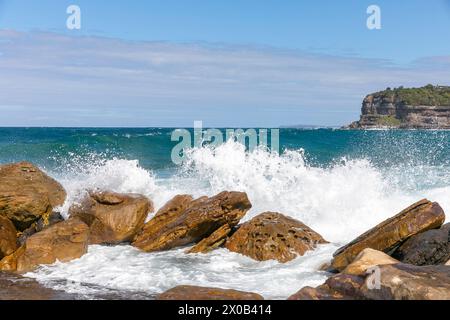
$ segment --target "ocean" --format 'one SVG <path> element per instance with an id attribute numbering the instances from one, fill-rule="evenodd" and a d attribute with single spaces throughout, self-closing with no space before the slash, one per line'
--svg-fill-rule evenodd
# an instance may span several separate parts
<path id="1" fill-rule="evenodd" d="M 195 196 L 214 195 L 222 191 L 246 191 L 253 205 L 243 222 L 265 211 L 276 211 L 300 220 L 321 234 L 331 244 L 323 245 L 305 255 L 285 264 L 274 261 L 258 262 L 221 248 L 205 255 L 186 255 L 183 248 L 157 253 L 144 253 L 128 245 L 112 246 L 90 246 L 88 254 L 75 261 L 44 266 L 26 276 L 35 279 L 45 286 L 84 296 L 86 298 L 117 293 L 123 297 L 151 297 L 175 286 L 185 284 L 226 288 L 257 292 L 269 299 L 284 299 L 303 287 L 320 285 L 328 276 L 325 272 L 317 271 L 322 264 L 329 261 L 334 251 L 361 233 L 413 203 L 423 198 L 439 202 L 446 212 L 450 214 L 450 131 L 390 130 L 359 131 L 330 129 L 280 129 L 280 155 L 259 148 L 249 153 L 242 144 L 230 141 L 214 149 L 207 147 L 190 149 L 186 154 L 186 161 L 181 165 L 175 165 L 171 160 L 171 150 L 178 143 L 171 141 L 172 128 L 0 128 L 0 164 L 25 160 L 35 163 L 65 186 L 68 196 L 67 201 L 60 210 L 67 216 L 68 207 L 82 197 L 87 189 L 98 188 L 121 192 L 135 192 L 148 196 L 158 208 L 177 194 L 191 194 Z"/>

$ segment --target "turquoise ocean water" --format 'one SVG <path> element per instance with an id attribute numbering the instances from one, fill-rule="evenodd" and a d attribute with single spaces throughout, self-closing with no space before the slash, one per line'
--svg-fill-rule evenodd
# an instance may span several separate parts
<path id="1" fill-rule="evenodd" d="M 176 194 L 187 193 L 197 196 L 212 195 L 225 190 L 246 191 L 253 205 L 245 220 L 265 211 L 277 211 L 301 220 L 323 235 L 330 243 L 287 264 L 280 264 L 273 261 L 257 262 L 222 249 L 206 255 L 184 255 L 185 248 L 154 254 L 143 253 L 129 246 L 108 247 L 92 246 L 87 255 L 73 262 L 43 267 L 28 275 L 48 286 L 87 295 L 105 291 L 158 293 L 179 284 L 189 284 L 224 287 L 259 292 L 267 298 L 283 299 L 306 285 L 319 285 L 327 276 L 316 269 L 329 259 L 336 248 L 412 203 L 425 197 L 438 202 L 450 215 L 450 131 L 386 130 L 359 131 L 326 129 L 307 130 L 295 129 L 280 129 L 280 154 L 273 154 L 263 150 L 247 151 L 239 143 L 229 142 L 215 149 L 206 147 L 188 150 L 185 164 L 177 166 L 170 160 L 171 151 L 177 142 L 171 142 L 172 128 L 82 128 L 0 128 L 0 164 L 25 160 L 35 163 L 63 184 L 69 196 L 61 210 L 65 215 L 70 205 L 82 198 L 88 189 L 98 188 L 121 192 L 135 192 L 145 194 L 159 207 Z"/>

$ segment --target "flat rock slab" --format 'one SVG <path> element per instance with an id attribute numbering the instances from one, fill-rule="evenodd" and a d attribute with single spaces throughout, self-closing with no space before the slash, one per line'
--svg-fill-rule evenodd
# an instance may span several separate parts
<path id="1" fill-rule="evenodd" d="M 167 291 L 161 294 L 156 297 L 157 300 L 264 300 L 262 296 L 258 294 L 254 293 L 227 289 L 213 288 L 192 286 L 178 286 Z"/>
<path id="2" fill-rule="evenodd" d="M 357 255 L 364 249 L 369 248 L 381 251 L 388 253 L 409 238 L 415 235 L 428 230 L 439 228 L 445 222 L 445 215 L 443 210 L 438 203 L 433 203 L 427 200 L 421 200 L 401 212 L 395 216 L 381 223 L 360 236 L 345 246 L 336 251 L 332 263 L 333 268 L 341 271 L 354 260 Z"/>

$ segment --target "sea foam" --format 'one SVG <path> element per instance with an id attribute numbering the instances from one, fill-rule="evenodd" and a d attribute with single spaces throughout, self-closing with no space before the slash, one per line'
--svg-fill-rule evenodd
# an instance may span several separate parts
<path id="1" fill-rule="evenodd" d="M 76 162 L 64 174 L 56 173 L 68 192 L 68 199 L 62 209 L 66 215 L 71 204 L 80 200 L 88 189 L 98 188 L 121 192 L 141 193 L 151 198 L 157 209 L 176 194 L 191 194 L 197 197 L 205 195 L 211 196 L 225 190 L 246 191 L 253 206 L 243 221 L 247 220 L 264 211 L 277 211 L 302 221 L 333 242 L 287 264 L 279 264 L 273 261 L 257 262 L 222 249 L 203 255 L 184 255 L 184 248 L 158 253 L 143 253 L 129 246 L 104 247 L 94 246 L 81 259 L 64 264 L 60 263 L 43 267 L 29 275 L 48 285 L 79 293 L 91 290 L 84 283 L 119 290 L 141 290 L 158 293 L 176 285 L 189 284 L 224 287 L 258 292 L 269 298 L 281 299 L 287 297 L 305 285 L 318 285 L 326 278 L 326 274 L 316 271 L 321 264 L 329 260 L 337 248 L 383 220 L 395 214 L 412 203 L 426 197 L 439 202 L 446 212 L 450 212 L 450 186 L 445 184 L 437 186 L 429 183 L 417 183 L 421 179 L 425 181 L 431 176 L 441 177 L 450 175 L 448 167 L 392 167 L 384 170 L 376 167 L 367 159 L 339 159 L 332 165 L 325 167 L 315 167 L 308 164 L 301 149 L 286 151 L 280 155 L 259 149 L 249 153 L 242 145 L 230 141 L 214 149 L 206 147 L 188 150 L 186 163 L 162 179 L 157 173 L 142 168 L 136 160 L 112 159 L 106 160 L 98 159 Z"/>

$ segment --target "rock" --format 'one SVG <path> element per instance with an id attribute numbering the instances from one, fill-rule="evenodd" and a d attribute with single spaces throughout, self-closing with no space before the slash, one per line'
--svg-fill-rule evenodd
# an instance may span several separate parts
<path id="1" fill-rule="evenodd" d="M 425 265 L 434 265 L 443 264 L 450 259 L 450 222 L 439 229 L 427 231 L 414 236 L 405 241 L 392 255 L 404 263 L 416 265 L 420 266 Z"/>
<path id="2" fill-rule="evenodd" d="M 280 262 L 286 262 L 304 254 L 306 251 L 314 249 L 317 244 L 321 244 L 328 243 L 320 235 L 301 222 L 281 214 L 272 212 L 266 212 L 257 216 L 251 220 L 241 225 L 237 231 L 227 240 L 225 246 L 228 250 L 239 253 L 260 261 L 276 259 Z"/>
<path id="3" fill-rule="evenodd" d="M 156 300 L 198 300 L 202 301 L 207 300 L 264 300 L 262 296 L 256 293 L 246 292 L 234 290 L 215 288 L 200 287 L 194 286 L 178 286 L 157 296 Z"/>
<path id="4" fill-rule="evenodd" d="M 363 278 L 356 276 L 343 274 L 339 274 L 329 278 L 325 283 L 316 288 L 308 287 L 303 288 L 288 298 L 288 300 L 359 300 L 363 299 L 359 291 L 364 282 Z"/>
<path id="5" fill-rule="evenodd" d="M 19 273 L 23 273 L 34 270 L 38 266 L 44 264 L 52 264 L 57 261 L 66 262 L 79 258 L 87 252 L 89 233 L 89 227 L 83 222 L 77 219 L 70 219 L 66 221 L 58 223 L 40 232 L 33 235 L 26 240 L 25 244 L 13 253 L 0 261 L 0 271 L 15 271 Z"/>
<path id="6" fill-rule="evenodd" d="M 399 262 L 399 261 L 386 254 L 383 252 L 367 248 L 360 252 L 353 262 L 348 265 L 341 273 L 355 275 L 365 275 L 367 270 L 375 266 L 390 264 L 395 264 Z"/>
<path id="7" fill-rule="evenodd" d="M 369 281 L 367 279 L 360 292 L 368 299 L 379 300 L 450 300 L 450 267 L 442 265 L 436 266 L 416 266 L 400 263 L 393 265 L 386 265 L 380 266 L 380 289 L 371 289 L 368 285 Z"/>
<path id="8" fill-rule="evenodd" d="M 235 226 L 251 207 L 251 205 L 246 194 L 241 192 L 223 192 L 211 198 L 203 197 L 193 201 L 191 197 L 185 195 L 176 197 L 159 210 L 155 217 L 147 223 L 142 231 L 136 238 L 133 245 L 147 252 L 166 250 L 176 247 L 194 243 L 208 237 L 215 231 L 226 224 L 231 227 Z"/>
<path id="9" fill-rule="evenodd" d="M 332 263 L 332 268 L 342 271 L 348 264 L 352 262 L 359 253 L 366 248 L 370 248 L 388 253 L 410 237 L 425 231 L 438 228 L 442 225 L 445 220 L 445 215 L 438 203 L 433 203 L 427 200 L 421 200 L 401 212 L 395 216 L 381 223 L 360 236 L 345 246 L 336 251 Z"/>
<path id="10" fill-rule="evenodd" d="M 445 265 L 448 266 L 450 266 L 450 260 L 448 261 L 447 261 Z"/>
<path id="11" fill-rule="evenodd" d="M 11 220 L 19 231 L 22 231 L 29 227 L 40 218 L 51 213 L 53 208 L 60 206 L 64 203 L 66 197 L 66 193 L 61 185 L 30 163 L 26 162 L 20 162 L 22 163 L 10 164 L 0 166 L 0 216 L 4 216 Z"/>
<path id="12" fill-rule="evenodd" d="M 308 286 L 301 289 L 296 293 L 290 296 L 287 300 L 352 300 L 352 297 L 345 296 L 338 292 L 333 290 L 327 285 L 324 284 L 316 288 L 310 287 Z"/>
<path id="13" fill-rule="evenodd" d="M 90 228 L 90 233 L 89 244 L 116 244 L 133 240 L 137 233 L 140 232 L 144 225 L 149 212 L 153 210 L 153 205 L 149 199 L 144 196 L 136 194 L 121 194 L 109 192 L 91 192 L 84 198 L 80 204 L 76 204 L 71 207 L 69 211 L 70 216 L 78 218 L 87 224 Z"/>
<path id="14" fill-rule="evenodd" d="M 228 235 L 232 231 L 231 227 L 227 224 L 225 224 L 211 234 L 209 237 L 205 238 L 188 251 L 188 253 L 206 253 L 211 251 L 221 246 L 225 242 Z"/>
<path id="15" fill-rule="evenodd" d="M 0 216 L 0 261 L 4 257 L 9 255 L 13 253 L 17 248 L 17 236 L 16 238 L 17 233 L 16 229 L 13 224 L 10 220 L 4 217 Z"/>
<path id="16" fill-rule="evenodd" d="M 23 231 L 18 238 L 18 243 L 19 241 L 20 246 L 24 244 L 27 238 L 28 238 L 34 234 L 43 230 L 48 227 L 57 223 L 60 222 L 64 221 L 64 219 L 59 212 L 58 212 L 53 211 L 50 215 L 46 215 L 40 218 L 37 222 L 33 223 L 30 227 Z"/>

